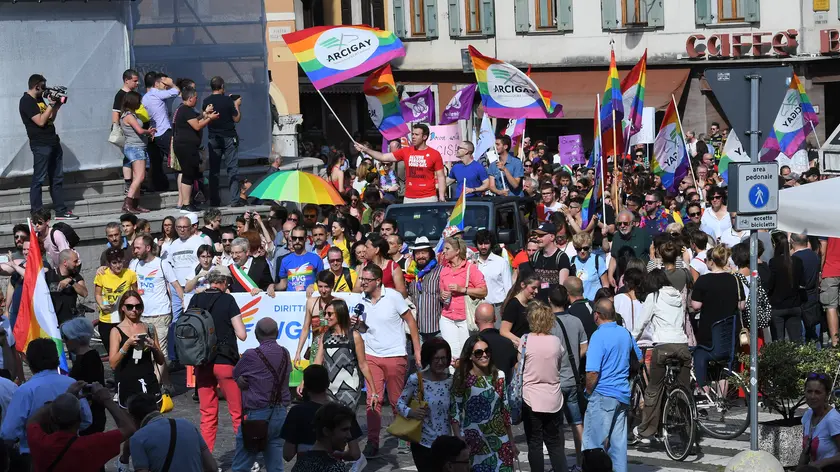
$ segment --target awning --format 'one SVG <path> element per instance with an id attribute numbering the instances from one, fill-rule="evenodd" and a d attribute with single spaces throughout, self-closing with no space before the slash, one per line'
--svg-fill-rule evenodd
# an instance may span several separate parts
<path id="1" fill-rule="evenodd" d="M 840 237 L 840 228 L 836 223 L 840 215 L 840 208 L 836 203 L 836 197 L 840 188 L 840 179 L 832 178 L 827 180 L 811 183 L 779 191 L 778 226 L 779 230 L 797 233 L 806 233 L 811 236 L 834 237 Z M 819 215 L 818 219 L 815 215 Z"/>
<path id="2" fill-rule="evenodd" d="M 564 118 L 592 119 L 594 115 L 595 94 L 603 95 L 607 74 L 606 70 L 592 71 L 544 72 L 532 72 L 531 77 L 541 89 L 548 90 L 553 93 L 553 100 L 563 105 Z M 648 69 L 645 91 L 645 106 L 664 110 L 673 95 L 679 98 L 687 81 L 691 67 L 679 68 Z M 622 79 L 630 70 L 619 71 L 619 75 Z"/>

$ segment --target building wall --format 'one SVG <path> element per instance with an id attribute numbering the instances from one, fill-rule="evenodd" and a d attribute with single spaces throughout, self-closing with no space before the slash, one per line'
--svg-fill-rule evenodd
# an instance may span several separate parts
<path id="1" fill-rule="evenodd" d="M 602 0 L 571 0 L 573 21 L 570 32 L 543 32 L 517 33 L 515 4 L 527 4 L 533 12 L 536 0 L 495 0 L 495 35 L 451 38 L 449 32 L 449 2 L 437 0 L 438 20 L 437 24 L 438 38 L 430 40 L 411 38 L 406 43 L 407 57 L 398 65 L 401 70 L 446 70 L 461 69 L 461 50 L 471 44 L 485 54 L 516 64 L 529 64 L 535 67 L 546 66 L 581 66 L 604 65 L 609 62 L 610 40 L 615 40 L 616 62 L 630 64 L 638 60 L 645 48 L 649 50 L 649 63 L 688 63 L 685 44 L 689 35 L 699 33 L 710 36 L 716 33 L 747 33 L 764 32 L 773 34 L 791 29 L 798 31 L 799 54 L 817 54 L 820 46 L 819 30 L 838 26 L 837 2 L 830 1 L 830 9 L 824 16 L 828 24 L 816 24 L 812 1 L 776 0 L 760 0 L 760 22 L 697 26 L 695 12 L 695 0 L 654 0 L 662 5 L 664 13 L 663 26 L 606 31 L 602 28 Z M 388 13 L 393 18 L 393 2 L 389 2 Z M 459 1 L 462 22 L 464 0 Z M 764 41 L 770 42 L 772 35 L 762 37 Z M 408 0 L 404 0 L 404 10 L 408 10 Z M 714 8 L 718 0 L 710 0 Z"/>

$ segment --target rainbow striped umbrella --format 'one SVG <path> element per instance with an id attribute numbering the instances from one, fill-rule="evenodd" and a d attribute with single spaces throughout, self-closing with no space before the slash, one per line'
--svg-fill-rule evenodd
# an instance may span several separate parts
<path id="1" fill-rule="evenodd" d="M 250 197 L 267 200 L 287 201 L 301 203 L 309 203 L 321 205 L 345 205 L 344 200 L 337 190 L 328 182 L 316 175 L 297 170 L 276 172 L 267 175 L 252 185 L 247 194 Z"/>

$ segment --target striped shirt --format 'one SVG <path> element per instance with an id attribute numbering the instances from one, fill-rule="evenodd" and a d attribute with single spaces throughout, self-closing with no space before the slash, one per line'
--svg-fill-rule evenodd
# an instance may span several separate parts
<path id="1" fill-rule="evenodd" d="M 408 289 L 409 295 L 417 310 L 417 324 L 419 333 L 424 334 L 430 334 L 440 332 L 439 322 L 442 310 L 442 303 L 440 299 L 439 279 L 443 265 L 438 265 L 423 277 L 421 285 L 423 291 L 418 291 L 418 281 L 410 282 Z"/>

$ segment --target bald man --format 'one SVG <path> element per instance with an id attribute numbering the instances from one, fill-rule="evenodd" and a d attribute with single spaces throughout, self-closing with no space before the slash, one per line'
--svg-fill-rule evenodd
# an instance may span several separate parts
<path id="1" fill-rule="evenodd" d="M 485 167 L 479 162 L 473 159 L 474 145 L 469 141 L 463 141 L 457 146 L 456 155 L 460 161 L 455 163 L 449 172 L 446 182 L 447 186 L 453 186 L 452 193 L 452 199 L 455 200 L 459 198 L 462 190 L 466 191 L 467 198 L 480 197 L 489 189 L 489 176 Z"/>
<path id="2" fill-rule="evenodd" d="M 497 368 L 505 374 L 506 383 L 509 383 L 512 378 L 512 370 L 517 361 L 518 351 L 510 340 L 502 336 L 495 325 L 496 321 L 495 311 L 493 305 L 486 303 L 482 303 L 476 308 L 475 319 L 479 332 L 478 334 L 486 341 L 493 355 L 493 361 Z"/>
<path id="3" fill-rule="evenodd" d="M 290 403 L 289 376 L 292 366 L 289 351 L 277 342 L 278 332 L 278 324 L 272 319 L 267 317 L 259 320 L 255 327 L 255 336 L 259 343 L 259 348 L 246 350 L 234 368 L 233 376 L 242 393 L 242 414 L 249 419 L 264 419 L 274 418 L 286 419 L 286 409 Z M 248 471 L 256 461 L 258 452 L 252 452 L 245 449 L 240 427 L 237 437 L 235 453 L 231 468 L 235 471 Z M 272 419 L 269 423 L 266 451 L 280 451 L 284 448 L 281 433 L 283 421 L 276 421 Z M 267 470 L 282 470 L 283 458 L 281 454 L 263 454 Z"/>
<path id="4" fill-rule="evenodd" d="M 597 328 L 593 317 L 594 307 L 592 301 L 585 299 L 583 295 L 583 287 L 582 280 L 575 276 L 570 276 L 565 280 L 563 285 L 568 294 L 570 304 L 567 311 L 580 320 L 584 328 L 587 338 L 590 338 Z"/>

